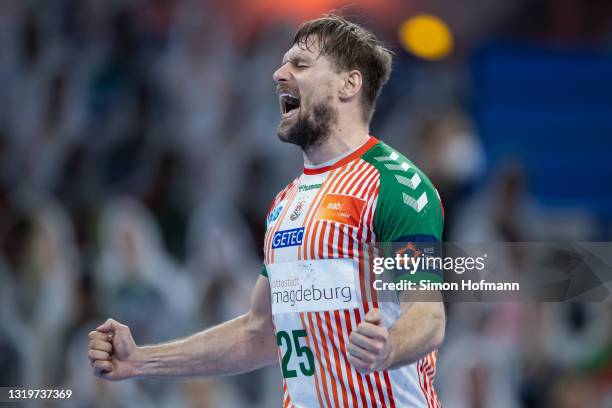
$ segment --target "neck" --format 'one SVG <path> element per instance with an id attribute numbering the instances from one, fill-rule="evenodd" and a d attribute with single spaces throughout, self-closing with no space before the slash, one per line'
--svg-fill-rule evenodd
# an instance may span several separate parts
<path id="1" fill-rule="evenodd" d="M 333 159 L 340 156 L 345 153 L 356 149 L 367 141 L 369 137 L 368 126 L 362 123 L 343 123 L 341 121 L 334 128 L 332 132 L 325 142 L 304 152 L 304 162 L 306 165 L 315 166 Z"/>

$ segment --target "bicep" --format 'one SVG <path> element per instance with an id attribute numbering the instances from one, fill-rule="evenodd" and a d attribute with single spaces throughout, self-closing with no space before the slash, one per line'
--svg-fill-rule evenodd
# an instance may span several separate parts
<path id="1" fill-rule="evenodd" d="M 400 305 L 400 319 L 406 322 L 408 321 L 420 327 L 425 328 L 424 332 L 430 332 L 428 333 L 432 338 L 433 342 L 439 346 L 442 342 L 445 334 L 446 318 L 445 309 L 441 293 L 437 291 L 429 291 L 426 293 L 422 292 L 415 297 L 415 293 L 408 294 L 401 292 L 404 298 Z"/>
<path id="2" fill-rule="evenodd" d="M 408 314 L 413 315 L 428 317 L 445 320 L 445 314 L 444 303 L 441 301 L 436 301 L 435 297 L 431 297 L 425 301 L 413 302 L 401 302 L 400 307 L 400 315 L 404 316 Z"/>
<path id="3" fill-rule="evenodd" d="M 260 275 L 256 283 L 251 297 L 250 314 L 255 318 L 271 325 L 272 325 L 272 320 L 271 299 L 269 281 L 267 277 Z"/>
<path id="4" fill-rule="evenodd" d="M 400 304 L 400 314 L 403 315 L 409 312 L 435 316 L 445 318 L 445 312 L 443 298 L 441 292 L 436 290 L 406 290 L 398 292 L 398 297 Z M 417 306 L 416 311 L 411 310 Z"/>

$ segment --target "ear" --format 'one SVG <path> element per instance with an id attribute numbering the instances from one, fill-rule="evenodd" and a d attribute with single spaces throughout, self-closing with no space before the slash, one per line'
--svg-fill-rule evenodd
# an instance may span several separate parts
<path id="1" fill-rule="evenodd" d="M 353 70 L 348 72 L 344 75 L 344 79 L 340 89 L 340 100 L 347 100 L 353 98 L 360 90 L 362 86 L 362 75 L 360 71 L 356 70 Z"/>

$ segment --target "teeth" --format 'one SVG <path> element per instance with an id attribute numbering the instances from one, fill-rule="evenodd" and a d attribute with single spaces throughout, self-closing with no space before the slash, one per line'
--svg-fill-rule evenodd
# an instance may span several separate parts
<path id="1" fill-rule="evenodd" d="M 279 95 L 281 96 L 279 97 L 283 98 L 283 97 L 287 98 L 291 98 L 296 100 L 300 99 L 298 97 L 288 93 L 283 93 Z"/>
<path id="2" fill-rule="evenodd" d="M 289 112 L 288 108 L 289 104 L 299 106 L 300 101 L 299 97 L 298 97 L 287 92 L 285 92 L 280 94 L 279 93 L 279 97 L 281 105 L 281 110 L 283 114 L 287 113 Z"/>

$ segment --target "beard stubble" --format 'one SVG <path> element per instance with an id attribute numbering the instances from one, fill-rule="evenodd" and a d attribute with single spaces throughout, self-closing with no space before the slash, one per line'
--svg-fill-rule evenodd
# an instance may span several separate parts
<path id="1" fill-rule="evenodd" d="M 281 141 L 294 144 L 300 147 L 306 153 L 322 145 L 330 137 L 332 129 L 337 123 L 338 114 L 328 101 L 319 103 L 313 106 L 311 115 L 302 117 L 298 116 L 296 123 L 286 130 L 283 134 L 279 131 L 278 136 Z"/>

